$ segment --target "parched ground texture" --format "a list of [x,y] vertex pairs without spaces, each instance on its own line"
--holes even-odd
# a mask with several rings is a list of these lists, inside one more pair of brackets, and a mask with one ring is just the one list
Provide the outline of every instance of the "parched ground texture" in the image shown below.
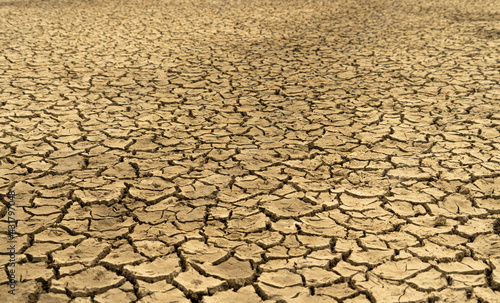
[[[0,302],[120,302],[237,303],[270,302],[500,302],[500,4],[493,0],[470,1],[350,0],[343,1],[187,0],[108,1],[2,0],[0,4],[0,193],[3,203],[0,209]],[[15,190],[17,229],[16,296],[8,294],[8,190]]]

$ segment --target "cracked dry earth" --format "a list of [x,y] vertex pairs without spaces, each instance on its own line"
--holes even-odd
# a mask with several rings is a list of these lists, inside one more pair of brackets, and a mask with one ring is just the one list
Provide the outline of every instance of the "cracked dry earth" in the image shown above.
[[[500,302],[500,5],[495,1],[356,1],[200,1],[39,1],[1,1],[0,6],[0,192],[3,202],[0,212],[0,302],[176,302],[180,303],[261,302]],[[16,296],[8,294],[7,191],[15,190],[17,229]]]

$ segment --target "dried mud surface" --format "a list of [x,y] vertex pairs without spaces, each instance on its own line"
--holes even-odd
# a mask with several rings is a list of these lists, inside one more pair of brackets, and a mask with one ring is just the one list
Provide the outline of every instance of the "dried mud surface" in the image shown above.
[[228,302],[500,302],[500,5],[495,1],[383,1],[293,1],[177,1],[4,1],[0,1],[0,194],[3,200],[0,210],[0,302],[11,302],[7,273],[7,192],[15,190],[17,229],[16,302],[198,302],[205,303]]

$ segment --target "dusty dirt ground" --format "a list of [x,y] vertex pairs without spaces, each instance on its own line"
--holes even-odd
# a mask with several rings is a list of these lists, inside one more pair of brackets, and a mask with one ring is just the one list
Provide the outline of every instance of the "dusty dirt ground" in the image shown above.
[[[500,302],[500,4],[496,1],[415,1],[355,0],[339,1],[189,0],[108,1],[2,0],[0,4],[0,192],[3,202],[0,212],[0,302],[71,302],[198,302],[202,303],[305,302]],[[9,217],[16,219],[15,267],[10,266]],[[9,269],[15,269],[16,295],[10,295]],[[10,207],[9,191],[15,191],[14,207]]]

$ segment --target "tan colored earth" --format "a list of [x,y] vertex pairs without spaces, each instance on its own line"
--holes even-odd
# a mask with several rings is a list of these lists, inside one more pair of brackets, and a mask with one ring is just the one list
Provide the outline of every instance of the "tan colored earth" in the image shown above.
[[[500,3],[495,0],[419,0],[246,0],[0,0],[0,241],[0,302],[79,303],[176,302],[180,303],[425,302],[500,302]],[[15,267],[9,266],[9,217],[17,219]],[[7,270],[16,269],[15,295],[11,295]],[[15,208],[9,208],[9,191],[15,191]]]

